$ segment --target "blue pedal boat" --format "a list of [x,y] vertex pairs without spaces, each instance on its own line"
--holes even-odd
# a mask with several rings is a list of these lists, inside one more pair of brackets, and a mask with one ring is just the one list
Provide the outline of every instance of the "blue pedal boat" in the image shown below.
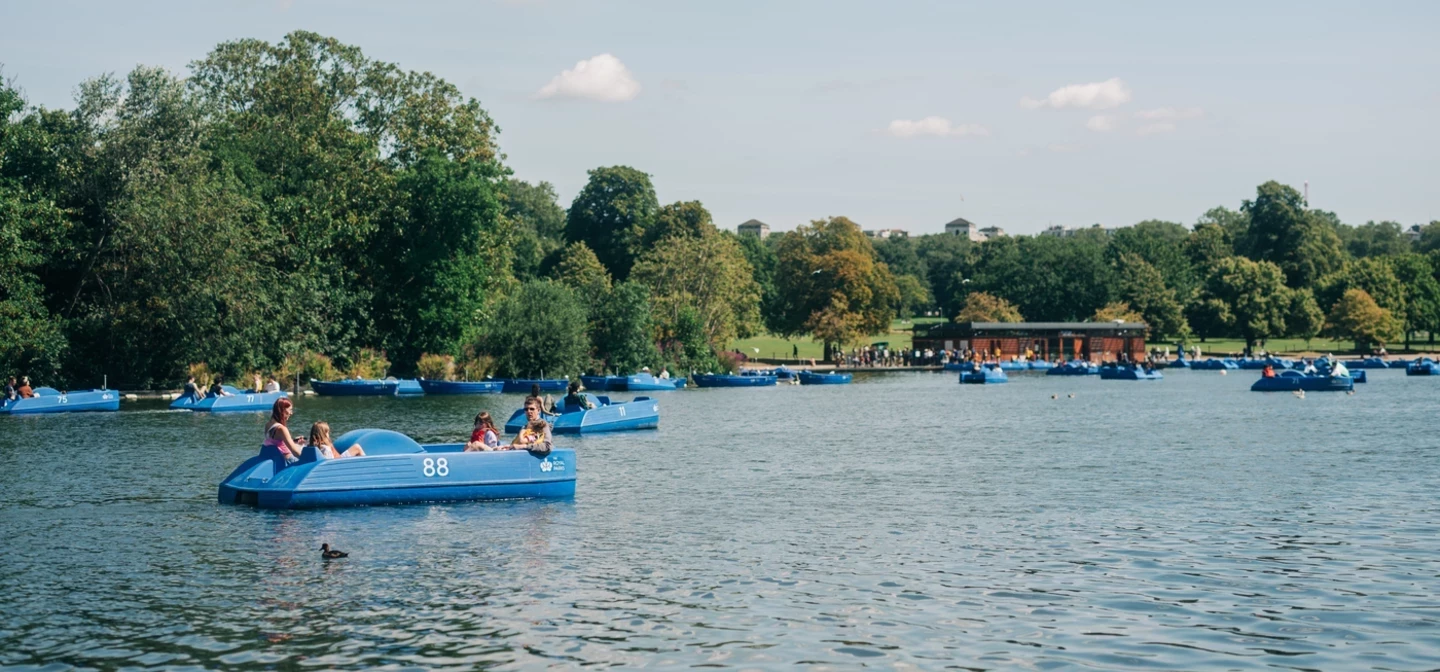
[[1008,375],[1000,364],[986,363],[976,370],[960,372],[959,383],[966,384],[996,384],[1008,382]]
[[1294,370],[1285,370],[1270,378],[1262,377],[1251,385],[1251,391],[1265,392],[1304,391],[1352,391],[1356,380],[1348,376],[1333,376],[1318,374],[1307,374]]
[[[545,419],[551,423],[553,434],[582,434],[659,428],[658,401],[649,397],[639,397],[627,402],[612,401],[606,396],[581,393],[595,407],[588,409],[562,406],[560,415],[546,414]],[[517,434],[526,423],[524,409],[517,409],[503,426],[507,434]]]
[[475,381],[449,381],[433,380],[421,378],[418,383],[425,394],[452,395],[497,394],[503,390],[503,382],[497,380]]
[[1076,360],[1057,365],[1046,371],[1046,376],[1076,376],[1097,375],[1099,372],[1099,367],[1092,363],[1083,361]]
[[1235,370],[1239,369],[1239,363],[1232,359],[1228,358],[1222,359],[1208,358],[1202,361],[1195,361],[1190,364],[1191,370]]
[[232,386],[222,385],[222,387],[230,396],[213,396],[205,395],[197,398],[186,394],[172,401],[169,407],[174,410],[187,410],[207,412],[239,412],[270,411],[278,399],[288,396],[284,391],[266,393],[242,392]]
[[1190,360],[1183,358],[1178,358],[1171,361],[1168,366],[1172,368],[1190,368]]
[[1099,373],[1101,380],[1163,380],[1163,375],[1160,371],[1152,369],[1148,371],[1141,367],[1134,365],[1124,365],[1108,364],[1100,367]]
[[218,501],[223,504],[247,505],[268,509],[288,509],[497,499],[568,498],[574,496],[577,465],[574,450],[556,448],[543,457],[522,450],[465,452],[463,443],[421,445],[402,433],[379,429],[361,429],[348,432],[333,442],[340,452],[359,442],[366,456],[330,459],[320,457],[312,446],[305,447],[297,463],[287,465],[278,448],[266,447],[231,472],[218,486]]
[[749,374],[737,375],[731,374],[696,374],[693,379],[696,385],[701,388],[724,387],[753,387],[774,386],[778,383],[775,375]]
[[1440,364],[1427,357],[1414,360],[1406,366],[1406,376],[1429,376],[1440,375]]
[[578,377],[585,389],[593,391],[626,391],[626,378],[622,376],[588,375],[582,375]]
[[1264,358],[1243,358],[1238,361],[1239,368],[1243,370],[1263,370],[1266,366],[1270,366],[1276,369],[1289,369],[1294,367],[1294,360],[1272,357],[1266,357]]
[[847,373],[818,373],[807,371],[802,371],[798,373],[799,381],[801,385],[824,385],[847,384],[851,383],[853,378],[853,374]]
[[331,381],[311,381],[310,385],[313,391],[322,396],[418,396],[424,394],[424,389],[416,379],[399,380],[391,377],[381,380],[373,379],[355,379]]
[[1386,369],[1391,368],[1391,364],[1385,360],[1378,357],[1369,357],[1367,358],[1345,362],[1346,368],[1354,370],[1377,369]]
[[55,413],[119,411],[120,393],[110,390],[93,390],[62,392],[50,387],[41,387],[33,390],[35,396],[0,403],[0,414],[20,415],[25,414],[48,414]]
[[671,391],[684,388],[687,382],[685,377],[673,378],[658,378],[649,373],[641,373],[624,377],[624,389],[632,392],[641,391]]
[[569,383],[569,379],[501,379],[503,383],[503,392],[528,394],[534,385],[539,384],[541,392],[562,392],[566,390]]

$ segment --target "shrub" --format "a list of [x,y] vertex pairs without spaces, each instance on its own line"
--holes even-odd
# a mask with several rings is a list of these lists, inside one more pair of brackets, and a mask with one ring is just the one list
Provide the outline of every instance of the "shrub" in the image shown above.
[[390,366],[390,362],[383,351],[367,348],[360,348],[351,359],[350,365],[345,372],[347,377],[373,379],[385,376]]
[[454,380],[455,368],[455,357],[448,355],[441,355],[425,353],[420,356],[416,366],[417,372],[421,377],[432,380]]
[[213,382],[214,374],[205,362],[201,362],[189,365],[187,375],[195,378],[197,385],[202,388],[207,387]]
[[334,380],[340,375],[330,358],[324,355],[307,350],[301,353],[289,354],[276,369],[274,375],[283,387],[290,385],[298,376],[302,384],[314,380]]

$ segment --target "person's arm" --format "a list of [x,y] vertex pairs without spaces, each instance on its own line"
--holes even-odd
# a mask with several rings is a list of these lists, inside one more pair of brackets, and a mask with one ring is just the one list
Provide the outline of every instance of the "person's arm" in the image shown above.
[[294,439],[286,426],[282,425],[277,425],[281,432],[281,443],[291,454],[298,459],[301,453],[302,445]]
[[552,434],[550,424],[546,423],[542,437],[527,448],[532,454],[542,457],[549,455],[553,447]]

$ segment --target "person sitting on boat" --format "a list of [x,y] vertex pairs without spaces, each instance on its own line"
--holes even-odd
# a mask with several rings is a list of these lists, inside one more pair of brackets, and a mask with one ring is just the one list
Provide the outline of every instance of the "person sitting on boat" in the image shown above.
[[182,396],[197,400],[201,399],[205,396],[200,390],[195,380],[195,376],[189,376],[183,388]]
[[1306,360],[1306,365],[1301,372],[1307,375],[1313,375],[1318,373],[1318,372],[1313,359],[1311,360]]
[[534,398],[526,399],[524,408],[527,422],[513,439],[510,449],[527,450],[533,454],[542,457],[549,454],[553,446],[551,426],[543,417],[540,401]]
[[276,393],[281,391],[278,381],[272,376],[262,390],[266,393]]
[[16,390],[17,397],[22,399],[35,397],[36,396],[32,389],[30,379],[26,376],[22,376],[20,380],[20,385]]
[[481,411],[475,418],[473,431],[465,447],[465,452],[491,451],[499,449],[499,433],[489,412]]
[[229,392],[224,389],[222,378],[217,376],[215,380],[209,388],[209,395],[213,397],[217,397],[233,396]]
[[1333,366],[1331,367],[1330,374],[1333,377],[1351,377],[1347,367],[1339,360],[1334,360]]
[[18,398],[17,383],[15,376],[10,376],[4,388],[4,401],[13,401]]
[[590,409],[594,407],[585,396],[580,393],[580,382],[570,382],[568,388],[568,392],[563,401],[566,410]]
[[276,400],[272,407],[272,412],[265,431],[262,447],[273,447],[279,449],[288,464],[298,461],[300,452],[305,441],[303,438],[297,441],[293,438],[286,425],[293,413],[293,405],[289,398],[283,397]]
[[329,459],[335,459],[365,455],[362,446],[358,444],[354,444],[342,452],[338,452],[333,444],[329,424],[321,420],[313,423],[309,433],[309,444],[316,448],[317,452]]
[[263,392],[263,388],[261,375],[257,372],[253,374],[253,392],[258,393]]
[[659,379],[666,380],[670,379],[671,375],[667,367],[662,367],[662,370],[659,376]]
[[1271,364],[1266,364],[1262,371],[1262,378],[1274,378],[1276,374],[1274,368]]

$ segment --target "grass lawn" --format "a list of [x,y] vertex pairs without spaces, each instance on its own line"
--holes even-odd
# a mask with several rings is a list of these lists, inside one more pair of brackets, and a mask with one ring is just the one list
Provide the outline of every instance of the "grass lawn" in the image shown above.
[[[755,337],[735,340],[728,347],[733,350],[737,349],[748,356],[769,359],[787,359],[792,357],[793,347],[798,346],[799,357],[803,359],[815,358],[818,362],[823,356],[823,345],[807,337],[788,340],[771,334],[766,334]],[[944,318],[932,317],[918,317],[911,320],[893,320],[887,333],[866,338],[866,343],[887,342],[891,351],[909,347],[912,341],[910,329],[917,323],[924,324],[941,322]]]

